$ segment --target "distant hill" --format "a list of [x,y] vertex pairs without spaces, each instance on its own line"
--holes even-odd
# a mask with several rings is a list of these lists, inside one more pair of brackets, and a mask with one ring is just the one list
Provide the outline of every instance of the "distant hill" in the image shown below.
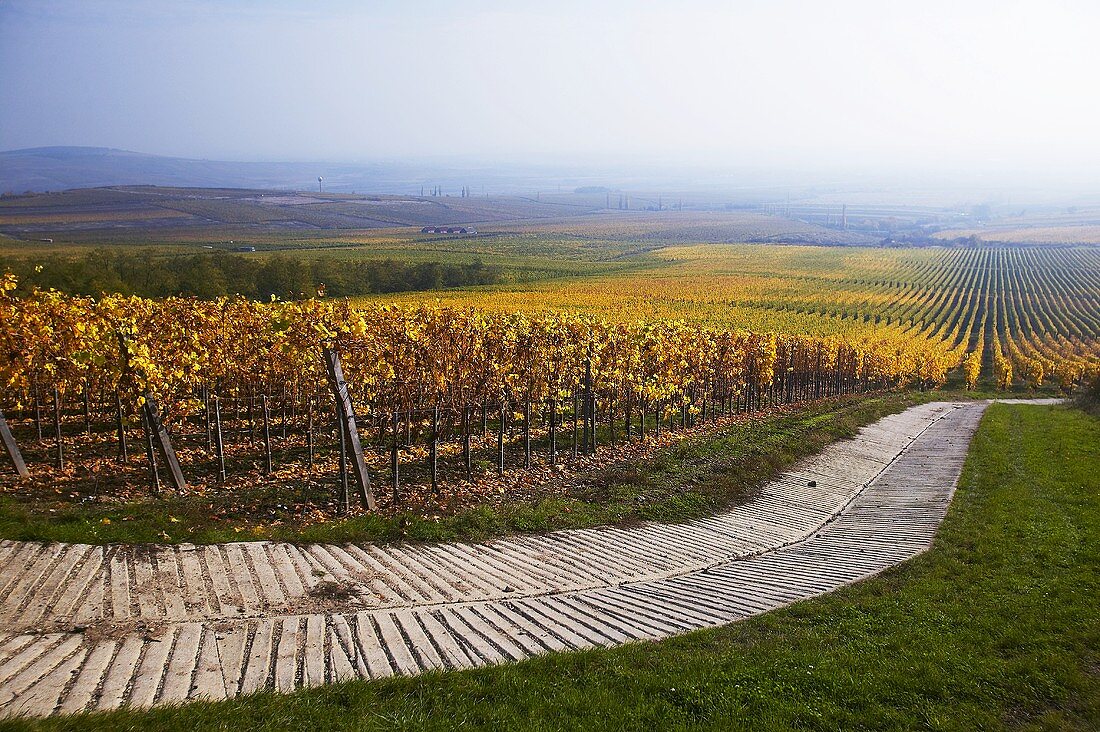
[[37,192],[120,185],[141,185],[309,190],[316,190],[318,176],[324,176],[326,189],[343,191],[358,190],[411,193],[419,190],[418,171],[410,167],[356,164],[210,161],[160,156],[107,148],[87,147],[43,147],[0,152],[0,193]]

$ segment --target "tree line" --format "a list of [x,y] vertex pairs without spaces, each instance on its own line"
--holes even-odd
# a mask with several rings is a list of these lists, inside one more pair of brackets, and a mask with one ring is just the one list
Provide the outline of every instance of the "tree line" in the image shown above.
[[112,293],[157,298],[173,296],[191,296],[206,299],[236,295],[265,300],[275,297],[286,300],[315,296],[322,290],[326,296],[338,297],[499,283],[502,278],[502,268],[477,260],[467,263],[420,262],[414,263],[391,260],[362,260],[325,256],[312,259],[294,258],[278,254],[267,257],[251,257],[223,252],[176,256],[165,256],[149,250],[130,252],[97,250],[79,257],[56,255],[0,261],[0,271],[11,271],[19,278],[20,290],[27,291],[34,287],[81,295]]

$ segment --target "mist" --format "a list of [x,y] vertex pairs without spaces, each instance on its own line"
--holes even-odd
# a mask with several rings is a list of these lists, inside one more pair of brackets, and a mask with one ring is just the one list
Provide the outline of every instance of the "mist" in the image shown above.
[[1094,2],[804,2],[799,1],[640,3],[372,2],[80,2],[9,0],[0,4],[0,150],[51,145],[90,145],[206,159],[370,161],[412,159],[715,168],[730,167],[988,177],[1075,186],[1095,182],[1100,155],[1100,98],[1094,92],[1095,71],[1100,68],[1100,8]]

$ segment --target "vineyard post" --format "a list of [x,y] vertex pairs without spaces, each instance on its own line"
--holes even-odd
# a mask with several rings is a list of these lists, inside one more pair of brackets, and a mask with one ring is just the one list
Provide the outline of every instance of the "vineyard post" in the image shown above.
[[90,388],[86,379],[82,392],[83,406],[83,415],[86,435],[91,436],[91,431],[90,406],[88,389]]
[[399,432],[400,428],[399,419],[399,413],[395,410],[392,414],[392,439],[390,459],[391,467],[391,479],[392,497],[395,504],[399,501]]
[[579,399],[577,389],[573,388],[573,393],[572,430],[573,434],[572,441],[572,455],[575,459],[578,454],[578,439],[579,441],[578,425]]
[[53,389],[53,420],[55,436],[55,464],[58,470],[64,470],[64,456],[61,427],[61,417],[60,396],[59,391],[56,386]]
[[438,494],[439,490],[438,479],[438,451],[439,429],[439,409],[438,402],[433,406],[432,425],[432,431],[430,447],[430,470],[431,486],[433,494]]
[[663,413],[662,403],[658,400],[654,406],[655,416],[655,439],[659,440],[661,433],[661,424]]
[[506,405],[503,400],[500,405],[500,420],[498,434],[498,475],[504,475],[505,451],[505,439],[506,417]]
[[472,478],[471,437],[473,413],[475,408],[469,405],[463,405],[463,460],[468,481]]
[[265,474],[270,476],[273,472],[273,465],[271,439],[269,402],[267,393],[262,395],[263,424],[263,432],[265,448]]
[[822,396],[821,389],[822,386],[821,379],[822,359],[821,346],[819,345],[817,350],[816,363],[814,374],[814,398],[817,399]]
[[341,431],[346,437],[350,445],[352,462],[359,486],[360,498],[364,506],[370,510],[375,510],[375,502],[360,443],[354,410],[338,354],[332,348],[325,346],[323,351],[328,371],[330,384],[334,395],[341,425]]
[[121,463],[128,463],[128,451],[125,433],[125,426],[120,393],[116,390],[115,392],[116,414],[117,461]]
[[553,467],[557,465],[557,404],[556,399],[551,399],[549,403],[549,413],[550,417],[549,426],[549,443],[550,463]]
[[313,396],[311,392],[307,399],[307,428],[306,437],[308,457],[308,467],[311,472],[314,465],[314,428],[313,405]]
[[615,413],[614,408],[615,404],[614,399],[614,391],[612,391],[608,398],[608,409],[609,431],[610,445],[613,449],[616,445],[616,436]]
[[143,407],[142,412],[142,416],[145,438],[146,455],[150,470],[150,480],[153,497],[159,497],[160,491],[160,481],[155,458],[153,440],[153,431],[149,423],[149,417],[147,411]]
[[280,418],[282,438],[285,442],[287,438],[288,425],[287,402],[288,404],[287,388],[285,383],[282,388],[282,396],[280,404]]
[[218,481],[224,483],[227,477],[225,465],[225,457],[221,421],[220,397],[216,393],[213,397],[214,409],[214,437],[216,450],[219,463],[219,470]]
[[174,487],[179,493],[187,490],[187,483],[182,473],[181,467],[167,431],[161,421],[155,400],[151,392],[146,392],[144,396],[143,411],[145,415],[149,442],[155,442],[155,446],[165,464]]
[[530,401],[526,400],[524,406],[524,424],[523,431],[524,451],[525,455],[524,464],[525,469],[530,469],[531,464],[530,420],[531,418]]
[[633,401],[633,396],[628,392],[625,410],[625,438],[628,442],[632,435],[632,423]]
[[12,465],[16,472],[21,477],[27,477],[29,473],[20,451],[2,411],[0,411],[0,439],[3,443]]
[[210,393],[208,388],[205,384],[202,388],[203,410],[204,427],[206,432],[207,450],[212,452],[213,448],[213,439],[210,410]]
[[595,399],[592,388],[592,371],[591,358],[586,358],[585,364],[584,399],[584,426],[585,432],[583,440],[584,454],[593,454],[595,450]]
[[[179,492],[185,492],[188,486],[183,474],[169,435],[161,421],[155,398],[150,390],[146,390],[142,396],[141,412],[143,417],[143,425],[146,435],[147,456],[150,463],[154,492],[159,495],[159,478],[153,453],[154,443],[165,464],[174,487]],[[125,334],[119,330],[117,334],[124,371],[129,374],[132,370],[129,358],[129,352]]]
[[42,442],[43,436],[41,421],[41,406],[39,386],[36,379],[34,390],[34,420],[38,442]]
[[348,474],[347,445],[346,429],[339,413],[339,407],[337,407],[337,429],[339,437],[338,446],[338,472],[340,493],[338,499],[338,510],[343,515],[349,514],[350,498]]

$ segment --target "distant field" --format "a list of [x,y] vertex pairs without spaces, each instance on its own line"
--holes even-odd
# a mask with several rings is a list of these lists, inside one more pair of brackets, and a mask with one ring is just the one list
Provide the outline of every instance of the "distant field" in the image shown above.
[[334,235],[403,237],[412,242],[433,241],[433,235],[420,235],[419,229],[426,226],[465,225],[489,235],[556,236],[589,240],[675,243],[759,241],[828,244],[874,244],[880,238],[745,210],[671,210],[655,196],[632,202],[653,210],[620,210],[610,194],[557,194],[534,197],[379,196],[225,189],[187,189],[138,186],[67,191],[59,193],[0,198],[0,234],[23,239],[49,238],[77,243],[129,243],[159,240],[211,243],[216,241],[279,242],[295,239],[326,239]]
[[516,231],[533,234],[550,234],[619,241],[660,242],[664,244],[687,243],[742,243],[746,242],[805,243],[832,245],[877,244],[881,239],[848,231],[837,230],[750,211],[686,211],[630,212],[611,211],[568,218],[526,221],[519,224],[495,223],[483,226],[481,232]]
[[[181,189],[143,186],[68,191],[59,193],[8,197],[0,201],[0,232],[15,236],[76,234],[82,239],[109,238],[120,223],[138,220],[172,219],[170,224],[150,223],[148,233],[155,234],[163,228],[194,236],[223,227],[280,231],[341,229],[358,230],[464,224],[579,214],[595,210],[581,201],[543,203],[519,197],[494,198],[367,196],[233,189]],[[102,224],[96,229],[80,225],[90,220]]]
[[950,239],[960,237],[976,236],[984,240],[1018,243],[1055,244],[1100,244],[1100,224],[1088,224],[1084,225],[1000,227],[946,230],[937,234],[939,238]]
[[936,237],[946,239],[975,236],[985,241],[1042,244],[1100,244],[1100,205],[1081,205],[1058,208],[1050,206],[1004,212],[1001,216],[991,217],[980,226],[961,226],[937,232]]

